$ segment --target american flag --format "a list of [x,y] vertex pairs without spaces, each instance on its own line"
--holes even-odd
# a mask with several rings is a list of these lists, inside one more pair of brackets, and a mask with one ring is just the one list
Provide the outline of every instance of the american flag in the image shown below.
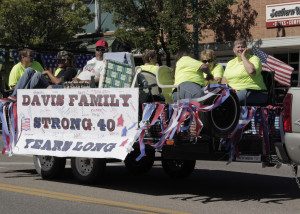
[[[12,56],[15,64],[17,64],[19,62],[19,58],[18,57],[19,51],[15,50],[14,49],[11,53]],[[36,60],[38,53],[34,52],[34,60]]]
[[21,125],[21,130],[27,131],[30,130],[30,119],[28,118],[22,118]]
[[93,58],[93,55],[75,55],[77,67],[79,69],[81,69],[86,65],[87,61]]
[[41,56],[43,62],[44,68],[45,70],[49,70],[50,71],[54,74],[55,70],[56,70],[58,65],[57,62],[57,57],[55,53],[42,53]]
[[275,78],[274,76],[275,81],[276,81],[282,85],[289,86],[291,86],[291,75],[294,70],[294,68],[279,60],[265,53],[255,46],[253,48],[254,55],[258,56],[260,59],[262,63],[262,70],[265,71],[275,71]]

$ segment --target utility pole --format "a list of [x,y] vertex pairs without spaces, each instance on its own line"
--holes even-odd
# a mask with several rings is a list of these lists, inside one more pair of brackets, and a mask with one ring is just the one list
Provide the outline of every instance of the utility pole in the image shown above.
[[95,31],[97,32],[101,32],[101,1],[99,0],[95,0]]
[[198,11],[198,0],[193,0],[194,16],[193,34],[194,42],[194,58],[198,60],[199,59],[198,46],[198,21],[197,17]]

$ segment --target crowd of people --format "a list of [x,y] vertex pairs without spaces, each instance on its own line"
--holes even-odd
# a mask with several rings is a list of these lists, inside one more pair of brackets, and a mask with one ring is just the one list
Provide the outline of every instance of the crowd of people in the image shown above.
[[[225,71],[222,65],[216,63],[216,57],[213,50],[207,49],[200,53],[200,59],[194,59],[188,49],[180,49],[176,55],[173,69],[174,73],[174,84],[178,86],[178,91],[174,88],[173,95],[173,101],[176,102],[178,97],[181,99],[189,99],[198,98],[204,95],[204,87],[209,84],[213,83],[220,84],[226,84],[236,90],[239,101],[242,105],[245,99],[252,103],[265,103],[267,99],[267,94],[259,91],[266,89],[261,72],[263,67],[260,60],[257,56],[249,55],[245,39],[238,39],[234,42],[233,51],[236,57],[228,62]],[[1,102],[13,102],[17,100],[17,93],[18,89],[51,88],[61,85],[63,81],[91,81],[93,76],[96,84],[98,84],[104,72],[104,65],[103,60],[106,53],[108,58],[108,43],[104,40],[100,40],[96,42],[95,53],[95,57],[88,61],[79,74],[76,65],[76,61],[74,56],[71,52],[65,51],[61,51],[57,53],[58,67],[54,74],[48,70],[45,70],[40,63],[34,60],[34,51],[26,48],[19,51],[19,62],[12,69],[9,76],[9,87],[14,90],[9,97],[1,99]],[[159,66],[157,58],[157,54],[155,50],[146,49],[142,55],[144,65],[141,65],[142,70],[150,72],[155,75]],[[113,48],[113,52],[120,52],[123,62],[134,65],[134,58],[126,58],[131,49],[126,43],[118,43],[119,46]]]

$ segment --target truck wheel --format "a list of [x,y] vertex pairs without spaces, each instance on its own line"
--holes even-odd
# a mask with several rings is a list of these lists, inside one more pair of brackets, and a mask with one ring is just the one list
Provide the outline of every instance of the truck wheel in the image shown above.
[[143,174],[148,172],[152,167],[154,163],[155,157],[155,152],[152,148],[150,151],[150,149],[146,151],[146,156],[142,157],[139,161],[136,161],[136,159],[140,154],[140,152],[137,147],[136,149],[135,149],[127,155],[124,162],[126,167],[131,173],[136,174]]
[[166,159],[162,159],[162,166],[165,172],[171,177],[177,178],[181,178],[189,176],[193,171],[195,167],[196,161],[197,160],[176,160]]
[[[202,133],[215,137],[226,137],[233,132],[237,125],[239,120],[240,112],[240,107],[239,102],[237,96],[234,92],[231,92],[229,97],[225,100],[223,104],[216,108],[211,111],[205,112],[198,112],[200,118],[203,123],[203,128]],[[210,105],[215,102],[218,97],[219,96],[215,96],[203,101],[201,104],[206,105]]]
[[65,158],[56,157],[52,156],[40,156],[34,155],[36,156],[33,156],[34,165],[37,172],[43,179],[52,179],[57,178],[61,176],[65,168],[66,160]]
[[95,183],[99,181],[100,181],[100,177],[103,176],[106,167],[106,163],[105,159],[95,158],[87,158],[75,157],[71,159],[71,166],[74,177],[78,180],[84,183],[90,183],[88,184]]

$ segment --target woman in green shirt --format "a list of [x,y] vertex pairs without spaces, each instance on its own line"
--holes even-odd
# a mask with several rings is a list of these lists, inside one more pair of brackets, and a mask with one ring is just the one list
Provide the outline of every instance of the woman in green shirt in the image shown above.
[[[187,99],[198,98],[204,95],[203,87],[205,86],[205,82],[204,73],[207,75],[206,78],[208,80],[214,79],[209,69],[209,65],[197,60],[193,59],[190,55],[190,50],[182,50],[177,53],[176,58],[176,62],[174,70],[175,70],[175,85],[178,85],[179,89],[179,99]],[[177,92],[173,90],[173,100],[177,102]]]
[[[214,78],[213,80],[209,81],[205,81],[205,85],[207,85],[211,83],[216,83],[214,84],[221,83],[221,81],[223,76],[224,70],[223,66],[219,64],[216,64],[216,57],[213,50],[209,49],[206,49],[200,53],[200,60],[204,63],[208,63],[210,71]],[[206,78],[206,74],[204,72],[204,78]]]
[[[257,56],[248,54],[247,51],[246,41],[243,39],[239,39],[234,42],[234,46],[233,50],[236,56],[236,57],[228,62],[226,67],[222,81],[223,84],[229,84],[229,86],[236,90],[241,106],[243,104],[247,94],[247,102],[249,103],[262,104],[267,102],[268,95],[261,92],[258,90],[267,90],[261,73],[262,69],[262,65],[260,60]],[[253,89],[248,92],[247,89]],[[252,91],[256,89],[258,91]]]

